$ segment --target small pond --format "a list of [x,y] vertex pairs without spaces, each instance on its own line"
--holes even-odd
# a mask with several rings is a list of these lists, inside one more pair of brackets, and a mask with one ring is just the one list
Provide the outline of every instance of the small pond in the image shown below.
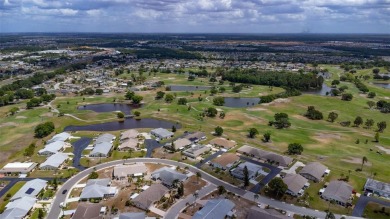
[[254,106],[258,104],[259,104],[260,98],[255,98],[247,97],[249,98],[241,97],[225,97],[224,99],[225,103],[224,106],[228,107],[237,108],[241,108]]
[[107,131],[114,131],[127,129],[138,128],[162,128],[171,129],[173,125],[177,128],[181,128],[181,125],[179,124],[167,121],[149,118],[137,119],[132,118],[128,118],[123,121],[116,121],[97,124],[86,125],[82,126],[69,126],[65,127],[64,131],[98,131],[102,132]]
[[184,85],[169,85],[166,87],[170,87],[171,89],[171,91],[197,91],[208,90],[212,88],[209,86],[200,86]]
[[140,107],[129,104],[117,103],[103,103],[101,104],[91,104],[79,106],[77,109],[80,110],[91,110],[95,112],[101,113],[102,112],[109,112],[122,111],[124,114],[129,115],[131,110]]
[[330,93],[332,89],[332,88],[328,86],[324,83],[322,86],[322,88],[318,89],[313,89],[306,91],[301,92],[304,94],[310,94],[323,96],[327,96],[327,92],[330,97],[331,93]]
[[387,89],[390,89],[390,83],[373,83],[373,85]]

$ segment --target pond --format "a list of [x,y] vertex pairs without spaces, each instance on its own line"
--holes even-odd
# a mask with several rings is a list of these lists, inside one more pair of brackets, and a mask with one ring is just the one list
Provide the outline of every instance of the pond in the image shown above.
[[390,83],[373,83],[373,85],[387,89],[390,89]]
[[197,91],[208,90],[212,88],[209,86],[199,86],[183,85],[169,85],[166,87],[170,87],[171,89],[171,91]]
[[101,113],[102,112],[109,112],[122,111],[124,114],[129,115],[131,110],[140,107],[129,104],[117,103],[103,103],[101,104],[91,104],[79,106],[77,109],[80,110],[91,110],[95,112]]
[[238,97],[225,97],[224,99],[225,103],[224,106],[229,107],[235,108],[239,108],[250,107],[259,104],[260,98],[250,98]]
[[138,119],[128,118],[123,121],[116,121],[97,124],[86,125],[82,126],[69,126],[65,127],[64,131],[102,131],[100,132],[107,131],[114,131],[127,129],[138,128],[165,128],[170,130],[174,125],[177,129],[181,128],[180,124],[167,121],[149,118]]
[[318,89],[313,89],[306,91],[301,92],[304,94],[310,94],[323,96],[327,96],[327,92],[330,97],[331,94],[330,93],[332,89],[332,88],[328,86],[324,83],[322,86],[322,88]]

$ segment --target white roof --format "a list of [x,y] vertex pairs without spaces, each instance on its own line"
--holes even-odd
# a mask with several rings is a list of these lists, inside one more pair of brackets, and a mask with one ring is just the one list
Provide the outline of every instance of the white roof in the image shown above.
[[0,216],[1,219],[9,219],[24,218],[34,205],[37,199],[26,196],[12,202],[10,202],[6,205],[6,209]]
[[24,197],[36,197],[41,190],[46,186],[47,182],[46,180],[38,179],[34,179],[25,183],[18,191],[10,200],[15,200]]
[[151,130],[151,134],[156,135],[160,137],[165,138],[170,137],[174,135],[174,133],[167,130],[168,129],[160,128],[156,128],[158,129]]
[[65,142],[63,141],[57,141],[50,143],[46,145],[45,146],[43,149],[39,150],[38,154],[39,153],[50,152],[55,153],[62,149],[65,145]]
[[12,168],[24,168],[26,169],[30,167],[36,163],[31,162],[25,163],[17,162],[13,162],[15,163],[9,163],[4,166],[3,169]]
[[50,140],[47,141],[47,143],[51,143],[57,141],[65,141],[71,137],[71,135],[70,134],[66,132],[62,132],[62,133],[57,134],[53,136]]
[[49,157],[48,157],[46,161],[40,165],[40,168],[47,166],[58,167],[67,159],[68,159],[68,155],[63,153],[56,153]]
[[108,142],[100,142],[99,144],[98,142],[90,153],[90,155],[98,153],[106,155],[108,154],[112,147],[113,146],[112,143]]

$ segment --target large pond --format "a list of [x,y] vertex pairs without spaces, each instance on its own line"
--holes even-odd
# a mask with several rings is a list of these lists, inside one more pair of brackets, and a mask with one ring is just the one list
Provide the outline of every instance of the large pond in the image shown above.
[[117,121],[104,123],[87,125],[81,126],[69,126],[65,127],[64,131],[102,131],[100,132],[107,131],[114,131],[127,129],[138,128],[162,128],[171,129],[173,125],[177,128],[181,128],[180,124],[167,121],[149,118],[140,119],[128,118],[123,121]]
[[323,84],[321,89],[312,89],[308,91],[304,91],[301,93],[306,94],[311,94],[316,95],[327,96],[327,92],[330,97],[332,88],[328,86],[325,84]]
[[225,97],[224,99],[225,103],[224,106],[228,107],[237,108],[241,108],[254,106],[260,103],[260,98],[253,98],[235,97]]
[[124,114],[129,115],[132,109],[139,108],[139,107],[133,105],[120,103],[104,103],[100,104],[91,104],[79,106],[77,109],[80,110],[91,110],[95,112],[101,113],[102,112],[109,112],[122,111]]
[[209,86],[199,86],[183,85],[169,85],[166,87],[170,87],[171,89],[171,91],[195,91],[208,90],[212,88]]
[[381,87],[386,89],[390,89],[390,83],[372,83],[376,86]]

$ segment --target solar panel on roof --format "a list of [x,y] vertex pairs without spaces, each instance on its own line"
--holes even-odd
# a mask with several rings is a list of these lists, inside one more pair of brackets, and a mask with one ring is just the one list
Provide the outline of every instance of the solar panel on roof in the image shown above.
[[36,189],[32,188],[29,188],[26,192],[26,194],[30,194]]

